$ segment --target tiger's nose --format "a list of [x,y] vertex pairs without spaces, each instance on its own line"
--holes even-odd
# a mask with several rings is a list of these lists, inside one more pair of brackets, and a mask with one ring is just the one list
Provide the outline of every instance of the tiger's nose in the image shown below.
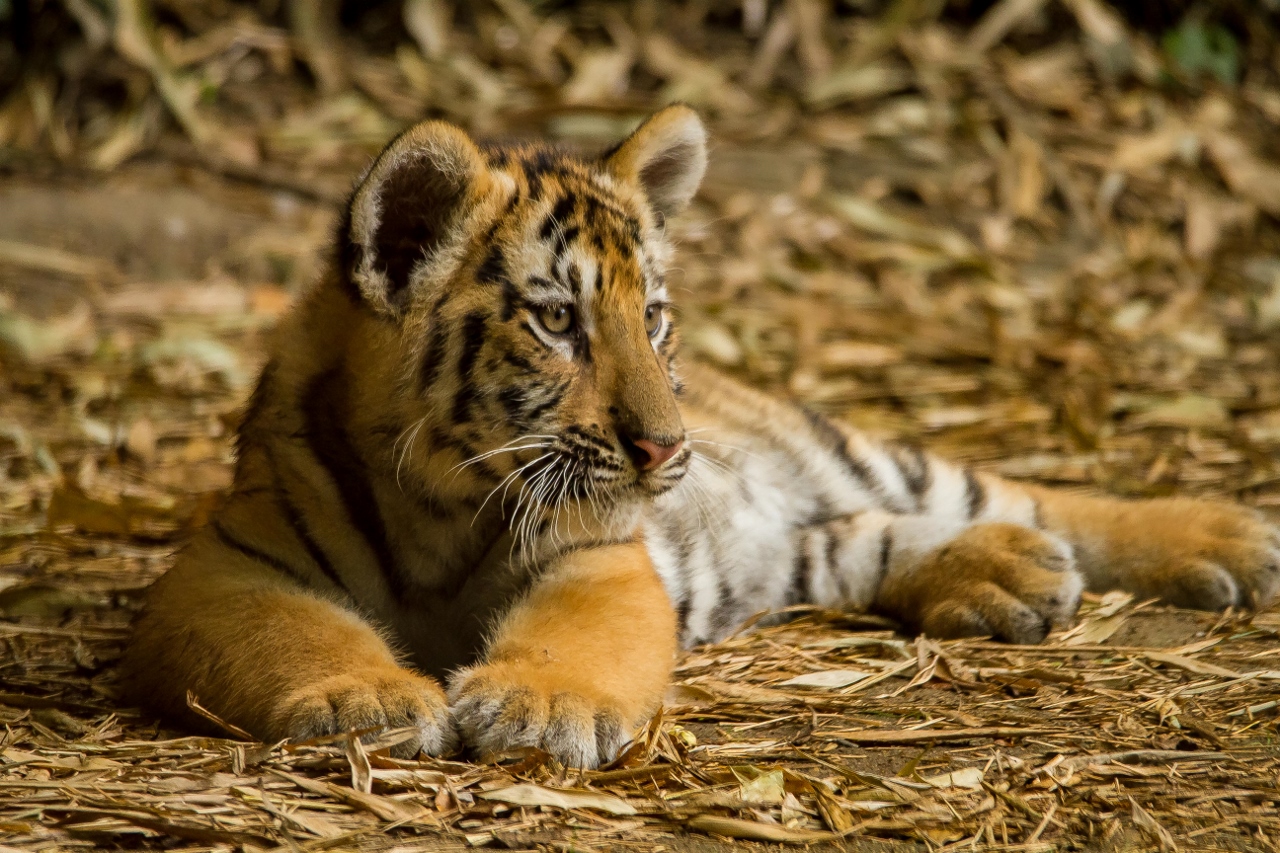
[[623,435],[622,442],[637,471],[646,472],[659,468],[677,454],[685,443],[681,438],[671,445],[662,445],[648,439],[640,438],[631,438]]

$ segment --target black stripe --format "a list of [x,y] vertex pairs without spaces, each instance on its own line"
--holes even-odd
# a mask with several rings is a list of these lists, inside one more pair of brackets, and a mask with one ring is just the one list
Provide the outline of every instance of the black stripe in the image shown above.
[[507,386],[499,390],[497,397],[499,403],[503,408],[509,421],[523,425],[524,418],[523,407],[526,401],[524,389],[520,386]]
[[343,377],[337,368],[317,377],[306,391],[302,401],[306,426],[305,435],[308,446],[319,464],[325,468],[336,486],[350,521],[365,539],[394,598],[404,598],[408,585],[392,553],[387,534],[365,466],[342,426],[346,397]]
[[442,366],[447,338],[447,326],[442,320],[443,309],[449,298],[449,293],[445,292],[439,296],[431,307],[428,316],[428,338],[419,368],[419,390],[425,392],[433,385]]
[[687,631],[689,619],[691,612],[691,600],[686,596],[677,603],[676,611],[678,623],[678,632],[682,639]]
[[439,375],[445,355],[445,346],[447,341],[443,325],[437,321],[431,327],[427,344],[420,364],[419,375],[419,383],[420,391],[427,392],[434,384]]
[[554,208],[544,221],[540,229],[540,238],[544,240],[549,239],[558,229],[562,229],[563,223],[573,215],[576,204],[576,197],[570,193],[562,197],[557,203]]
[[866,461],[855,456],[850,450],[848,437],[822,415],[805,407],[800,408],[817,434],[841,460],[847,469],[871,491],[883,499],[885,495],[883,484],[879,482],[870,466]]
[[787,600],[788,604],[800,604],[808,602],[810,595],[809,590],[811,573],[812,569],[807,551],[804,545],[805,538],[802,534],[798,539],[796,551],[793,559],[791,581]]
[[825,544],[824,555],[829,575],[836,579],[838,587],[843,591],[845,587],[843,577],[837,569],[837,553],[840,542],[839,537],[828,526],[826,531],[827,540]]
[[550,391],[548,398],[536,405],[525,413],[525,418],[530,421],[535,420],[544,414],[549,410],[559,405],[569,384],[569,380],[565,380],[558,386]]
[[528,196],[530,199],[535,200],[540,196],[542,187],[542,176],[535,165],[527,161],[520,163],[526,179]]
[[886,524],[882,531],[881,536],[879,566],[881,580],[886,576],[889,567],[891,553],[893,542],[893,538],[890,525]]
[[240,540],[227,531],[220,521],[215,521],[212,526],[216,536],[222,544],[248,558],[266,565],[306,586],[306,578],[293,567],[283,560],[262,551]]
[[987,491],[971,469],[965,468],[964,473],[966,492],[966,508],[968,520],[975,519],[984,510],[987,500]]
[[586,443],[609,453],[613,452],[613,444],[608,440],[577,425],[570,425],[563,430],[565,434],[574,436],[581,439]]
[[501,320],[505,322],[510,321],[514,316],[518,308],[522,307],[525,303],[523,296],[512,281],[508,278],[504,278],[502,282],[502,304],[500,314]]
[[512,351],[506,351],[503,355],[504,360],[524,373],[528,374],[538,372],[532,363],[519,354]]
[[582,289],[582,278],[580,269],[577,264],[571,263],[567,267],[565,273],[568,285],[576,296],[580,296]]
[[289,499],[283,487],[277,482],[276,498],[286,521],[310,558],[327,578],[345,592],[349,592],[343,583],[328,556],[315,540],[300,511]]
[[527,331],[529,335],[533,338],[546,350],[554,350],[553,345],[548,343],[537,333],[529,322],[521,323],[521,327]]
[[717,602],[711,613],[709,620],[711,630],[718,636],[729,628],[736,627],[733,623],[738,604],[733,595],[732,590],[722,576],[719,580],[717,592]]
[[923,499],[932,484],[932,472],[926,456],[921,449],[914,447],[903,447],[890,454],[908,490],[915,499],[917,511],[923,508]]
[[461,423],[470,419],[470,403],[477,397],[473,374],[480,350],[484,344],[487,332],[487,315],[479,311],[470,313],[464,318],[462,333],[462,347],[459,355],[457,371],[459,385],[455,396],[453,410],[453,419],[455,423]]
[[490,246],[480,266],[476,269],[475,276],[476,281],[486,284],[500,284],[508,279],[505,257],[500,246],[495,244]]

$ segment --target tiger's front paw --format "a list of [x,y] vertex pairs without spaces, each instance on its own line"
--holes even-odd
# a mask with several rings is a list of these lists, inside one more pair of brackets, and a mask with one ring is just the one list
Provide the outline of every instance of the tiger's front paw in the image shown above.
[[1229,606],[1261,608],[1273,601],[1280,589],[1280,531],[1250,508],[1223,502],[1177,499],[1131,503],[1115,518],[1112,538],[1120,541],[1114,560],[1118,584],[1140,596],[1158,598],[1177,606],[1206,610],[1222,610]]
[[297,740],[361,730],[412,727],[418,730],[417,736],[392,748],[393,756],[410,759],[422,751],[432,755],[447,754],[456,748],[458,740],[443,690],[434,680],[403,669],[380,669],[331,676],[293,691],[284,697],[273,715],[273,729],[278,736]]
[[917,565],[890,572],[882,584],[877,606],[928,636],[942,639],[986,635],[1012,643],[1033,644],[1041,642],[1053,628],[1064,626],[1076,612],[1084,585],[1069,545],[1058,538],[1030,528],[1002,523],[974,525],[926,555]]
[[451,679],[449,695],[455,721],[465,743],[482,755],[523,747],[539,747],[565,765],[590,769],[612,760],[630,738],[632,721],[626,719],[620,709],[605,700],[589,698],[588,691],[551,683],[534,667],[524,667],[517,663],[494,663],[460,671]]

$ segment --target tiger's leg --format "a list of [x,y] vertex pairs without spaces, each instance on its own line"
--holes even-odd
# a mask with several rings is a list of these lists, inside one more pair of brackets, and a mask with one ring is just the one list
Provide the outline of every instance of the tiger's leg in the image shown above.
[[458,671],[450,680],[449,694],[457,723],[466,742],[481,753],[531,746],[541,747],[566,765],[590,768],[612,759],[636,727],[660,705],[677,651],[675,614],[642,544],[599,546],[570,553],[548,568],[530,592],[501,618],[480,664]]
[[798,531],[794,598],[820,604],[879,611],[900,620],[908,629],[936,637],[988,635],[1016,643],[1039,643],[1052,628],[1064,626],[1076,612],[1084,582],[1076,570],[1071,548],[1058,537],[1020,524],[1001,522],[973,523],[956,519],[869,511],[833,519]]
[[436,755],[450,750],[457,743],[443,691],[435,681],[403,668],[377,631],[357,614],[306,590],[302,585],[205,535],[185,550],[173,568],[152,587],[123,661],[126,688],[141,703],[174,717],[192,717],[187,707],[188,691],[212,713],[264,740],[296,739],[381,727],[416,727],[419,735],[395,748],[395,754],[410,757],[422,750]]
[[936,512],[932,515],[857,514],[800,530],[797,539],[798,566],[803,569],[806,598],[821,603],[843,603],[879,609],[930,635],[945,637],[986,634],[1020,642],[1035,642],[1074,614],[1082,585],[1099,592],[1118,588],[1183,606],[1205,609],[1267,605],[1280,589],[1280,534],[1250,509],[1227,503],[1181,499],[1129,501],[1022,486],[927,458],[929,486],[919,501]]
[[1280,590],[1280,531],[1253,509],[1226,502],[1180,498],[1144,500],[1126,500],[1053,491],[1046,488],[1031,488],[1027,491],[1038,501],[1044,527],[1058,532],[1073,545],[1078,563],[1092,590],[1120,589],[1184,607],[1219,611],[1229,606],[1260,608],[1269,604]]

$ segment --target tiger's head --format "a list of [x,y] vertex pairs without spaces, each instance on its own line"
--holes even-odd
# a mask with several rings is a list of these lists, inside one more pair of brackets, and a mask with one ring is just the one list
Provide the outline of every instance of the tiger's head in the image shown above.
[[588,500],[599,509],[663,493],[682,478],[691,458],[676,400],[680,385],[672,363],[676,340],[663,272],[672,252],[663,224],[691,200],[706,168],[706,131],[694,111],[678,104],[654,114],[629,137],[596,158],[541,144],[480,145],[457,127],[436,120],[414,126],[387,145],[353,193],[340,241],[340,280],[376,329],[362,338],[364,370],[383,375],[371,385],[387,389],[384,399],[359,402],[392,419],[399,434],[390,452],[396,467],[434,488],[490,495],[497,486],[527,488],[542,505]]

